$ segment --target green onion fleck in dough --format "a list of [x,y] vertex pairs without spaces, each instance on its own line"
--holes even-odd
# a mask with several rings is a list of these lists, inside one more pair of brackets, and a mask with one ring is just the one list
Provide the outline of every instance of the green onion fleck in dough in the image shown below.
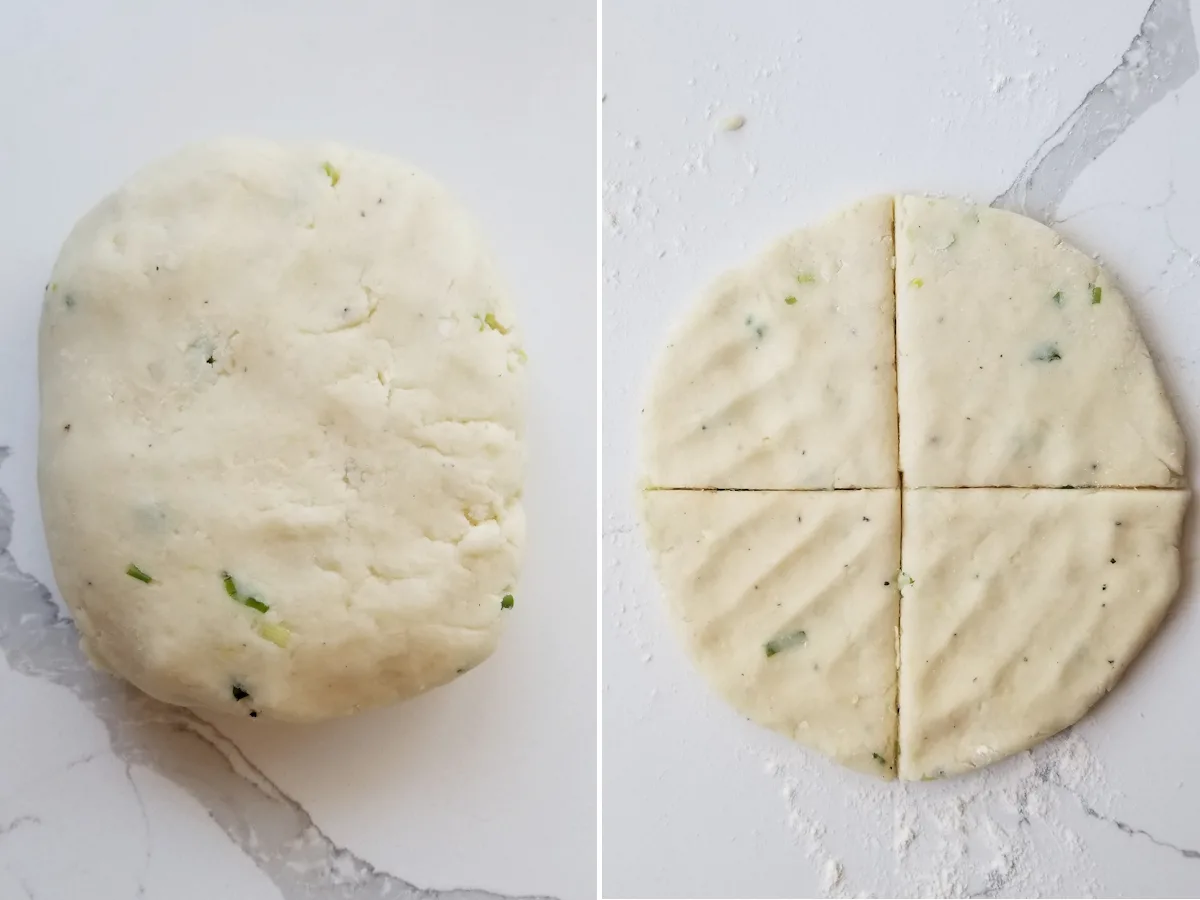
[[787,296],[785,299],[785,303],[788,305],[793,305],[797,303],[797,298],[794,296]]
[[237,683],[234,683],[231,688],[233,699],[236,701],[240,701],[250,696],[248,691],[241,685]]
[[1032,361],[1050,362],[1062,360],[1062,356],[1056,344],[1052,343],[1047,343],[1036,348],[1031,357]]
[[764,645],[765,655],[769,658],[785,650],[806,644],[807,640],[806,631],[799,630],[771,640]]
[[264,622],[260,624],[258,631],[260,635],[265,639],[273,643],[282,648],[286,648],[288,644],[291,634],[290,630],[284,626],[279,624],[268,622]]
[[514,606],[514,599],[512,594],[505,594],[501,601],[501,609],[512,609]]
[[340,179],[340,172],[329,161],[324,162],[322,167],[326,175],[330,178],[331,186],[336,187],[336,186]]
[[1091,287],[1091,301],[1092,305],[1097,305],[1101,303],[1102,293],[1101,287],[1093,284]]
[[525,351],[521,348],[517,348],[514,352],[522,363],[526,363],[528,361],[528,357]]
[[1057,291],[1052,295],[1052,299],[1055,304],[1060,307],[1063,305],[1063,295],[1062,291]]
[[267,612],[270,608],[268,604],[252,596],[244,596],[238,590],[235,582],[231,575],[227,571],[221,573],[222,579],[226,593],[233,599],[242,604],[261,613]]
[[886,765],[886,761],[885,757],[874,751],[872,754],[873,759],[881,765]]
[[916,288],[920,288],[924,286],[924,281],[921,277],[917,277],[910,280],[910,285]]
[[246,597],[244,598],[240,598],[242,603],[248,607],[253,609],[259,612],[264,613],[268,611],[270,607],[264,602],[253,597]]
[[135,564],[131,563],[126,570],[126,574],[131,577],[147,584],[153,583],[153,579],[143,571]]
[[803,285],[816,283],[817,279],[815,275],[811,273],[801,273],[796,276],[797,283]]
[[499,323],[493,314],[489,312],[484,317],[484,323],[490,328],[504,335],[508,334],[509,329]]

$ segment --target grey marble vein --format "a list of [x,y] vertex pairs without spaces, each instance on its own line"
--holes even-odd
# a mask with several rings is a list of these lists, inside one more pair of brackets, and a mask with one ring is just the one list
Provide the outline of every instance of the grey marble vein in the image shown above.
[[1105,79],[1091,89],[1061,125],[1038,148],[1009,187],[991,203],[1047,222],[1051,221],[1065,195],[1078,176],[1128,129],[1142,114],[1192,77],[1200,68],[1200,61],[1188,0],[1153,0],[1135,37],[1117,65]]
[[13,831],[29,825],[40,825],[42,820],[38,817],[33,815],[21,815],[8,822],[0,825],[0,836],[6,835]]
[[[220,732],[188,711],[160,703],[116,679],[94,671],[81,652],[73,625],[62,613],[47,587],[20,569],[9,551],[14,516],[8,497],[0,491],[0,650],[15,670],[68,688],[106,725],[114,754],[130,768],[136,765],[154,769],[192,794],[208,811],[214,821],[278,888],[286,900],[495,900],[503,895],[475,889],[426,890],[382,871],[331,841],[299,804],[283,793]],[[0,465],[8,455],[8,449],[0,446]]]
[[1187,859],[1200,859],[1200,850],[1185,848],[1164,840],[1149,832],[1123,821],[1099,812],[1090,800],[1078,791],[1064,783],[1055,771],[1047,768],[1038,770],[1035,774],[1040,779],[1071,794],[1078,802],[1084,814],[1091,818],[1113,825],[1119,830],[1131,836],[1141,835],[1157,846],[1175,851]]
[[1200,859],[1200,850],[1185,848],[1161,839],[1145,830],[1131,825],[1123,821],[1103,815],[1080,798],[1081,807],[1087,816],[1113,825],[1121,831],[1131,836],[1139,835],[1144,837],[1157,846],[1177,852],[1186,859]]

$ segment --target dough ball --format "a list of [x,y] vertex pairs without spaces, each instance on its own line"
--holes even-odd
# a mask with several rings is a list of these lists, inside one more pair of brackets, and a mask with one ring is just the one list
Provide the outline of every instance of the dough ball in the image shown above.
[[391,702],[448,682],[489,656],[512,606],[524,528],[522,508],[524,362],[508,297],[485,243],[468,217],[436,182],[401,162],[332,145],[230,140],[192,147],[139,173],[78,223],[61,252],[47,289],[40,336],[41,426],[40,480],[44,519],[56,578],[92,660],[165,702],[231,713],[313,721]]

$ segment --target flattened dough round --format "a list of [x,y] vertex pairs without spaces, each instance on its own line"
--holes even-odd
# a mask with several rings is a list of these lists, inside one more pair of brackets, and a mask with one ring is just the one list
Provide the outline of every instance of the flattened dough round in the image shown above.
[[483,239],[459,206],[430,178],[395,160],[334,145],[286,145],[237,139],[192,147],[139,173],[79,222],[62,250],[46,292],[40,339],[42,504],[56,579],[92,660],[168,703],[309,721],[391,702],[442,684],[484,660],[494,649],[517,574],[524,527],[522,507],[524,361],[507,296]]
[[1075,722],[1113,685],[1159,624],[1179,584],[1179,535],[1186,503],[1182,434],[1124,296],[1095,262],[1031,219],[953,201],[896,197],[867,201],[815,228],[796,232],[753,262],[719,279],[675,330],[652,379],[643,425],[645,529],[673,621],[697,667],[729,703],[745,715],[859,770],[917,780],[962,772],[1019,751]]

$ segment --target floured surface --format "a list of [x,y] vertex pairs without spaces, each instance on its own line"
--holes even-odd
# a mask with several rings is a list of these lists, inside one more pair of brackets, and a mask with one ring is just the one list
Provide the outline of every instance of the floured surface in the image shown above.
[[755,260],[722,276],[687,312],[662,351],[649,391],[642,423],[643,479],[648,486],[773,489],[867,487],[891,487],[897,485],[896,406],[893,346],[892,199],[884,196],[863,202],[814,227],[793,232]]
[[404,698],[449,681],[489,656],[502,626],[502,597],[514,591],[525,524],[521,504],[524,364],[507,295],[486,246],[465,212],[433,180],[398,161],[333,145],[291,145],[231,140],[189,148],[146,169],[89,213],[68,238],[47,287],[41,333],[41,499],[56,578],[92,658],[163,701],[245,715],[251,711],[290,719],[321,719]]
[[1183,438],[1126,299],[1096,261],[1066,244],[1052,229],[1015,214],[942,200],[908,196],[897,199],[897,319],[901,460],[906,486],[1164,486],[1182,484]]
[[1096,822],[1110,822],[1113,790],[1092,748],[1072,730],[969,778],[917,784],[901,782],[886,784],[859,779],[843,782],[832,779],[813,759],[796,752],[758,751],[766,778],[779,797],[772,811],[794,842],[794,851],[821,880],[819,895],[837,897],[1027,897],[1100,896],[1097,861],[1083,840]]
[[[1195,434],[1200,358],[1196,353],[1198,220],[1194,206],[1200,78],[1177,90],[1186,66],[1167,67],[1171,48],[1193,43],[1187,3],[1154,3],[1153,10],[1180,15],[1187,28],[1138,29],[1151,4],[1093,3],[1084,17],[1061,5],[981,0],[952,8],[931,3],[863,8],[829,3],[807,9],[802,21],[784,7],[764,8],[752,19],[708,0],[663,10],[627,2],[605,19],[604,278],[605,433],[604,844],[605,891],[613,896],[821,896],[830,859],[843,869],[832,896],[1191,896],[1199,863],[1116,822],[1182,848],[1200,849],[1196,815],[1200,783],[1189,774],[1200,725],[1178,709],[1200,702],[1193,661],[1200,620],[1188,581],[1165,626],[1107,699],[1070,732],[967,776],[926,783],[882,783],[849,773],[775,734],[736,721],[677,653],[636,522],[638,404],[667,327],[699,273],[752,253],[766,241],[857,196],[899,188],[986,199],[1028,186],[1030,197],[1054,199],[1034,214],[1077,246],[1099,253],[1129,299],[1188,438]],[[720,132],[717,123],[735,111],[748,117],[742,131]],[[869,48],[914,48],[901,67],[890,52],[862,52]]]
[[904,582],[901,612],[900,722],[901,776],[907,779],[938,777],[977,768],[1030,746],[1076,721],[1113,686],[1161,620],[1179,584],[1179,540],[1188,495],[1183,491],[1000,490],[906,490],[904,497]]
[[739,712],[850,767],[891,778],[895,764],[897,572],[900,530],[898,490],[828,492],[647,491],[643,500],[647,541],[656,560],[671,618],[695,664],[719,694]]

